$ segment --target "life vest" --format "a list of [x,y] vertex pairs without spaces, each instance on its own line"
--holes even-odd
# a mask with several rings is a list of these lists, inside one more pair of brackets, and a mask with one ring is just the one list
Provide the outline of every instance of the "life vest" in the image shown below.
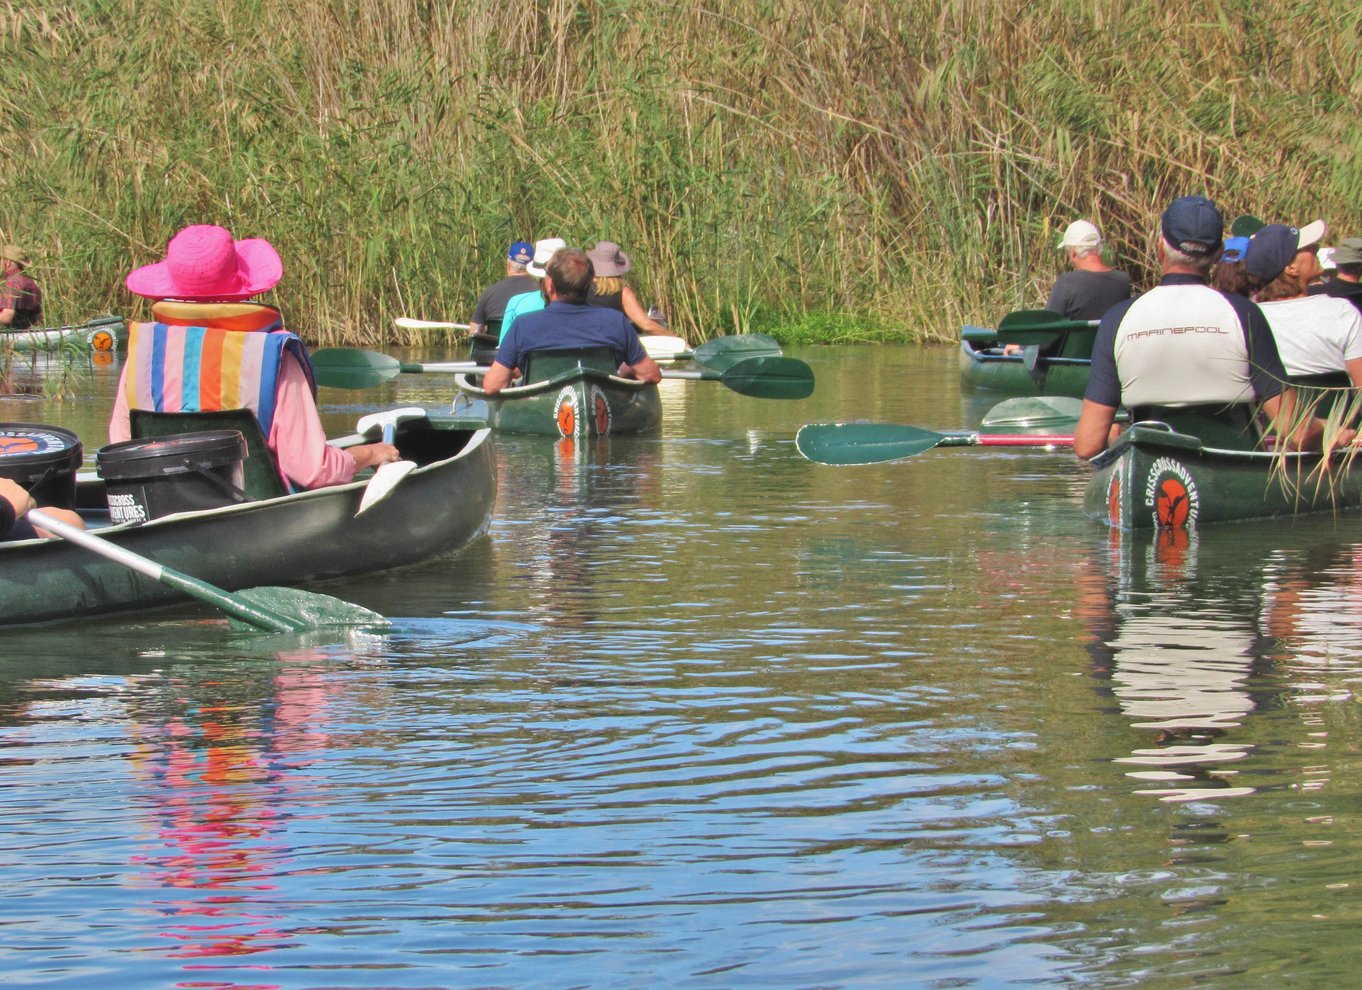
[[279,310],[257,303],[198,304],[162,301],[152,306],[156,322],[130,323],[125,388],[128,408],[163,412],[194,412],[249,408],[254,414],[266,439],[270,436],[275,411],[276,387],[284,353],[293,352],[316,394],[310,362],[301,338],[283,329]]

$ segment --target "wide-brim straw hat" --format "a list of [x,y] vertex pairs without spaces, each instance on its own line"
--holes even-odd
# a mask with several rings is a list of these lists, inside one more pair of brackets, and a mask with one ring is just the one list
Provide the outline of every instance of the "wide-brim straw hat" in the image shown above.
[[243,300],[271,289],[282,278],[282,262],[276,250],[264,239],[235,240],[225,228],[213,225],[191,225],[178,232],[168,244],[166,259],[134,270],[126,278],[127,289],[136,294],[151,299],[172,299],[226,301]]
[[618,244],[607,241],[598,241],[596,245],[586,253],[593,266],[595,277],[616,277],[624,275],[631,269],[632,265],[628,256],[622,252]]
[[0,257],[26,268],[30,266],[30,259],[26,251],[14,244],[6,244],[0,250]]

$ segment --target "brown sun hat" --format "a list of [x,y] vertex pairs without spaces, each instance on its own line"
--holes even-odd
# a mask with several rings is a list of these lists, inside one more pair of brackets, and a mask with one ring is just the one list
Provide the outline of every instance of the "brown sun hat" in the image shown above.
[[630,259],[621,250],[617,243],[606,241],[598,241],[594,248],[586,253],[593,266],[594,274],[598,277],[617,277],[626,274],[632,267]]

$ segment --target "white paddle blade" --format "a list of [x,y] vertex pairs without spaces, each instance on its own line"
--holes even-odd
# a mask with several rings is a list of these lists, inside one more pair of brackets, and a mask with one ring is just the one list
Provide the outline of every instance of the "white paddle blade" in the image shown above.
[[366,486],[356,516],[360,515],[391,495],[406,476],[418,466],[415,462],[404,460],[382,464]]
[[674,360],[678,354],[690,351],[686,340],[677,336],[643,335],[640,340],[648,356],[655,361],[664,360]]

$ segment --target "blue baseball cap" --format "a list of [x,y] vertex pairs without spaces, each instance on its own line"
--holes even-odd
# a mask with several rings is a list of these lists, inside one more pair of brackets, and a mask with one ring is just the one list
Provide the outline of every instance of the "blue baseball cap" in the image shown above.
[[532,245],[524,241],[516,241],[511,244],[507,254],[508,260],[520,264],[528,264],[533,258],[533,249]]
[[1178,198],[1163,213],[1161,221],[1161,232],[1165,240],[1181,253],[1196,257],[1205,257],[1221,250],[1224,225],[1223,216],[1212,201],[1202,196],[1191,195]]
[[1234,263],[1244,261],[1250,242],[1250,238],[1246,236],[1232,236],[1224,241],[1224,252],[1221,257],[1221,262]]

